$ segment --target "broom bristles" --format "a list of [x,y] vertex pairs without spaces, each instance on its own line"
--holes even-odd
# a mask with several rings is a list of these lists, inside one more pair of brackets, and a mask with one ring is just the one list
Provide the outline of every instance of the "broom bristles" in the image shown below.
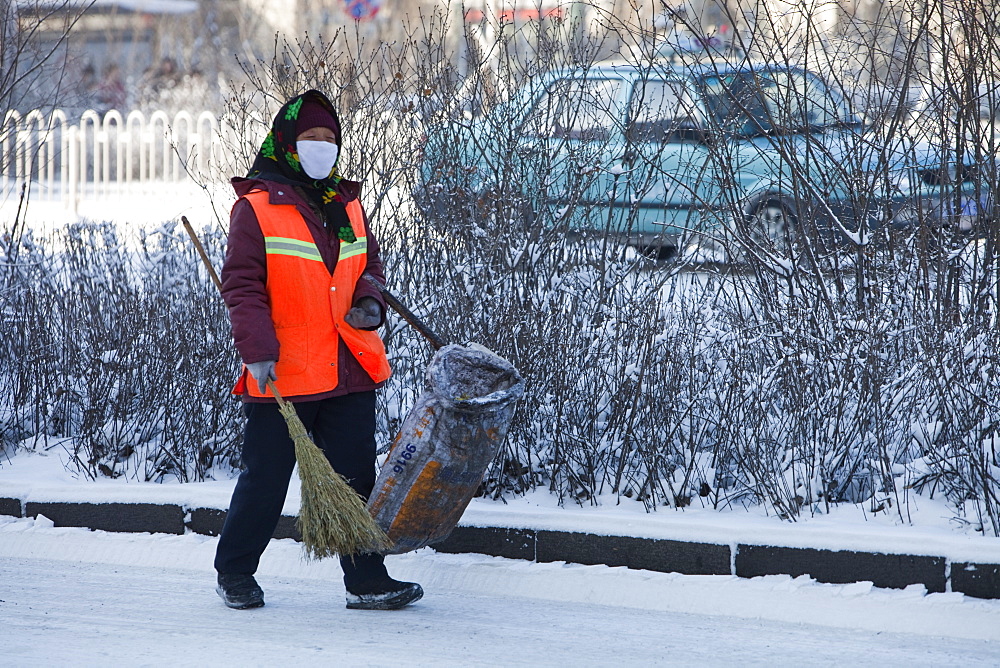
[[293,442],[301,480],[301,505],[297,523],[307,557],[318,559],[339,555],[346,556],[369,552],[384,552],[391,548],[392,543],[368,512],[362,499],[343,476],[335,472],[324,454],[309,437],[292,404],[286,403],[279,408],[286,421]]

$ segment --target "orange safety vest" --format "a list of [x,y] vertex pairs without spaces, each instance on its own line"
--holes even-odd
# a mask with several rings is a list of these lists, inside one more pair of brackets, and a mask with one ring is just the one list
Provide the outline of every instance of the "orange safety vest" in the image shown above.
[[[346,203],[346,210],[357,241],[349,243],[341,240],[338,260],[332,277],[305,221],[294,205],[271,205],[267,191],[252,191],[243,197],[252,205],[264,237],[267,272],[266,288],[280,351],[275,370],[277,390],[285,397],[319,394],[335,389],[339,385],[338,341],[341,337],[361,366],[376,383],[387,380],[391,373],[383,342],[376,332],[354,329],[343,319],[352,305],[354,290],[364,271],[367,261],[367,238],[361,206],[357,199]],[[269,389],[262,395],[255,382],[246,382],[248,374],[246,368],[233,393],[256,396],[272,396]]]

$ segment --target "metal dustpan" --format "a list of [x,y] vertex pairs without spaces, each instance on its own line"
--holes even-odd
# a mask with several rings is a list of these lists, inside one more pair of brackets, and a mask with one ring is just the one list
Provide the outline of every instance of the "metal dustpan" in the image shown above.
[[437,350],[426,372],[426,387],[404,421],[379,474],[368,503],[368,510],[393,544],[386,554],[401,554],[442,540],[450,534],[478,489],[487,468],[496,456],[505,438],[518,400],[524,392],[524,380],[511,363],[479,345],[446,345],[376,280],[365,277],[381,291],[389,305],[430,340]]

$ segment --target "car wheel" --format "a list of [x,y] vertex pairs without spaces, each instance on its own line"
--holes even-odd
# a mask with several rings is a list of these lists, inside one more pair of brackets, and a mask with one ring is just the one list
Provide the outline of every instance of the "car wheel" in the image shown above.
[[749,231],[752,242],[762,248],[775,250],[785,255],[797,254],[800,232],[795,214],[789,206],[778,200],[769,200],[759,205],[749,219]]

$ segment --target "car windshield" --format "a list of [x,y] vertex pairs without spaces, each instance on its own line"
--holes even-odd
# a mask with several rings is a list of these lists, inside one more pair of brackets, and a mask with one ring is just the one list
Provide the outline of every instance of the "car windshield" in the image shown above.
[[713,124],[724,132],[746,137],[819,131],[823,129],[857,124],[858,120],[848,111],[841,97],[822,83],[817,77],[801,71],[790,70],[767,71],[769,70],[705,76],[699,80]]

